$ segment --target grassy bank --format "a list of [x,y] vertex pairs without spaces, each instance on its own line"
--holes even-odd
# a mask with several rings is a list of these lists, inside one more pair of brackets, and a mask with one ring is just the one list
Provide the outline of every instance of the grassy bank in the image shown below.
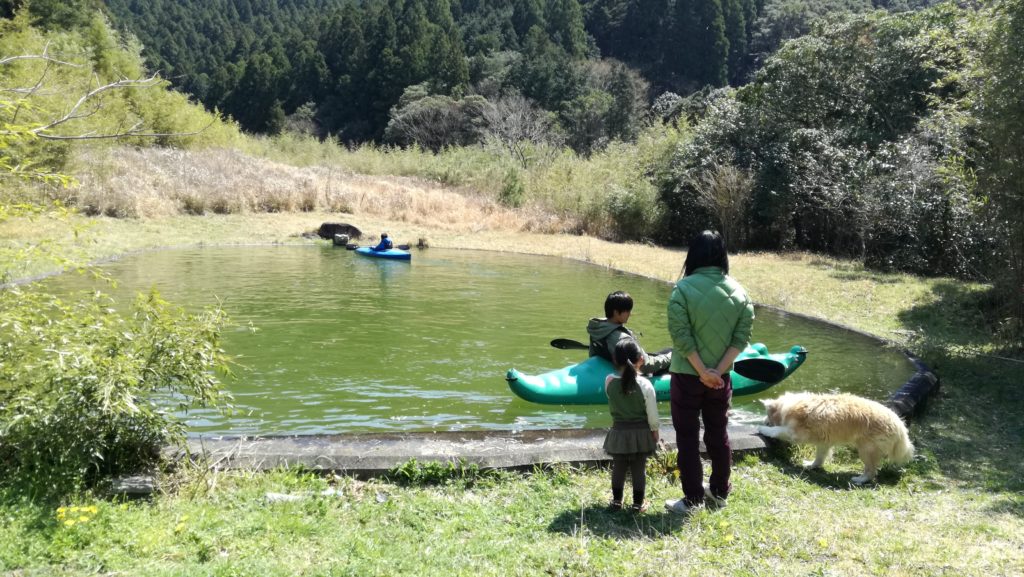
[[[872,273],[853,263],[805,255],[746,254],[732,258],[733,271],[760,302],[836,321],[912,346],[943,376],[943,390],[910,431],[922,457],[901,474],[887,469],[877,486],[853,490],[848,480],[859,471],[855,454],[843,450],[825,472],[806,474],[793,465],[810,452],[779,450],[763,457],[746,457],[738,464],[729,507],[683,520],[662,514],[659,500],[678,497],[679,489],[667,476],[651,480],[649,493],[656,507],[640,516],[602,511],[608,496],[606,471],[556,470],[414,486],[317,477],[300,473],[186,473],[151,501],[124,504],[84,495],[69,503],[39,505],[0,498],[0,570],[16,574],[273,575],[1015,575],[1024,565],[1024,400],[1018,395],[1024,364],[993,357],[1004,356],[977,313],[988,288],[944,280]],[[483,225],[468,212],[457,219],[430,215],[418,223],[387,211],[372,213],[302,213],[169,216],[158,220],[94,219],[87,235],[70,236],[67,222],[18,220],[0,224],[0,237],[28,242],[49,240],[56,251],[76,250],[91,259],[157,246],[282,242],[315,242],[295,236],[327,220],[352,222],[368,233],[386,229],[401,242],[425,237],[433,247],[502,250],[563,256],[666,280],[677,277],[683,253],[651,246],[612,244],[586,237],[521,232],[516,224]],[[316,493],[330,485],[339,495],[268,504],[265,493]],[[28,263],[25,273],[40,272],[40,266]],[[86,508],[58,511],[58,505]]]

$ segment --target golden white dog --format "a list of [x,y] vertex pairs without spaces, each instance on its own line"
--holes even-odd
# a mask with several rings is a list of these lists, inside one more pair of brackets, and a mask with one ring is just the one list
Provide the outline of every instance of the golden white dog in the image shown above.
[[820,468],[831,454],[833,445],[851,445],[856,448],[864,465],[864,473],[851,479],[854,484],[862,484],[874,479],[882,460],[887,459],[897,464],[903,464],[912,460],[914,448],[909,439],[906,427],[900,418],[890,409],[877,402],[847,394],[785,393],[777,399],[762,401],[767,410],[767,425],[759,426],[759,432],[765,436],[799,444],[812,444],[817,446],[816,459],[804,463],[805,468]]

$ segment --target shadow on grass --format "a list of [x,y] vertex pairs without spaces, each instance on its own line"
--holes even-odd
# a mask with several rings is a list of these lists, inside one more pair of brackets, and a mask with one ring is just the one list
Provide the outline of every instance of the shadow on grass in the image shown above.
[[1024,392],[1021,388],[1024,378],[1016,367],[994,368],[986,360],[978,358],[946,359],[945,369],[937,369],[943,376],[943,387],[926,412],[911,430],[918,448],[934,454],[943,475],[987,490],[1019,492],[1024,490],[1024,417]]
[[994,513],[1007,513],[1024,518],[1024,495],[1019,495],[1007,496],[1006,498],[998,500],[987,509]]
[[867,280],[877,284],[900,284],[904,282],[903,280],[890,274],[881,273],[877,273],[869,271],[835,271],[830,275],[834,278],[845,281],[860,281]]
[[[0,494],[0,518],[6,513],[12,517],[6,522],[13,522],[13,515],[19,517],[26,530],[42,536],[48,540],[52,539],[58,528],[56,504],[37,502],[17,494],[4,490]],[[0,568],[4,564],[0,560]]]
[[933,455],[942,474],[985,490],[1018,492],[1024,490],[1024,386],[1024,356],[1019,343],[995,343],[993,315],[998,306],[995,290],[952,281],[942,281],[934,285],[934,301],[913,308],[899,315],[899,319],[913,336],[911,346],[941,380],[941,387],[922,414],[911,427],[911,436],[919,450]]
[[632,513],[628,508],[618,511],[609,511],[606,505],[596,505],[562,511],[548,526],[548,532],[559,533],[578,537],[581,533],[605,538],[626,539],[642,539],[655,538],[676,532],[689,522],[690,518],[665,511],[660,502],[652,502],[648,511],[644,513]]
[[879,284],[899,284],[905,281],[899,275],[866,269],[861,264],[853,262],[839,262],[818,258],[808,261],[809,266],[822,270],[830,271],[830,276],[840,280],[855,281],[867,280]]
[[[930,302],[916,306],[899,314],[898,319],[913,336],[912,346],[926,351],[937,348],[991,346],[996,332],[996,320],[999,303],[996,291],[992,289],[950,280],[935,282],[932,291],[934,299]],[[1012,346],[1007,342],[1005,354],[1012,354]]]
[[858,486],[851,480],[862,473],[862,464],[855,451],[845,447],[836,447],[832,458],[827,461],[822,469],[805,469],[801,464],[807,455],[802,455],[800,446],[773,440],[764,454],[764,461],[778,467],[782,473],[831,490],[855,490],[868,489],[879,485],[894,486],[899,483],[902,475],[899,469],[889,466],[883,466],[873,482]]

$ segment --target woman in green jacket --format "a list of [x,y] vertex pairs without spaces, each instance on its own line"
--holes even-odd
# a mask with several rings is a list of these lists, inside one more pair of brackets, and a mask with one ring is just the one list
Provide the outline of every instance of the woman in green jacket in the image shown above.
[[[673,344],[670,397],[671,415],[677,438],[679,471],[684,495],[683,499],[666,501],[665,506],[671,511],[684,514],[703,503],[706,497],[716,505],[723,506],[731,489],[730,477],[732,461],[727,426],[732,389],[729,373],[736,357],[748,345],[754,316],[753,306],[742,286],[729,275],[728,256],[723,238],[717,232],[705,231],[696,236],[689,245],[682,278],[678,281],[670,297],[668,308],[668,326]],[[699,449],[700,418],[704,424],[704,441],[712,466],[709,484],[704,486]]]

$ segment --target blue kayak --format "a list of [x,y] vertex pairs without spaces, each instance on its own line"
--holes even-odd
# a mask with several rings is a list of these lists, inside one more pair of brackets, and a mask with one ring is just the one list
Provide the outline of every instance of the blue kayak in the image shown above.
[[[528,401],[545,404],[607,404],[604,388],[605,378],[614,371],[612,364],[603,358],[595,356],[575,365],[537,375],[525,375],[513,368],[507,372],[506,379],[513,393]],[[794,346],[786,354],[770,354],[764,344],[758,343],[748,346],[736,359],[769,358],[782,362],[787,367],[781,379],[773,382],[757,381],[742,376],[733,371],[731,377],[733,396],[751,395],[763,391],[792,374],[805,361],[807,352],[801,345]],[[658,401],[668,401],[670,396],[670,374],[666,373],[648,377],[654,386]]]
[[355,252],[364,256],[378,258],[396,260],[411,260],[411,252],[393,248],[379,251],[369,247],[360,247],[355,249]]

